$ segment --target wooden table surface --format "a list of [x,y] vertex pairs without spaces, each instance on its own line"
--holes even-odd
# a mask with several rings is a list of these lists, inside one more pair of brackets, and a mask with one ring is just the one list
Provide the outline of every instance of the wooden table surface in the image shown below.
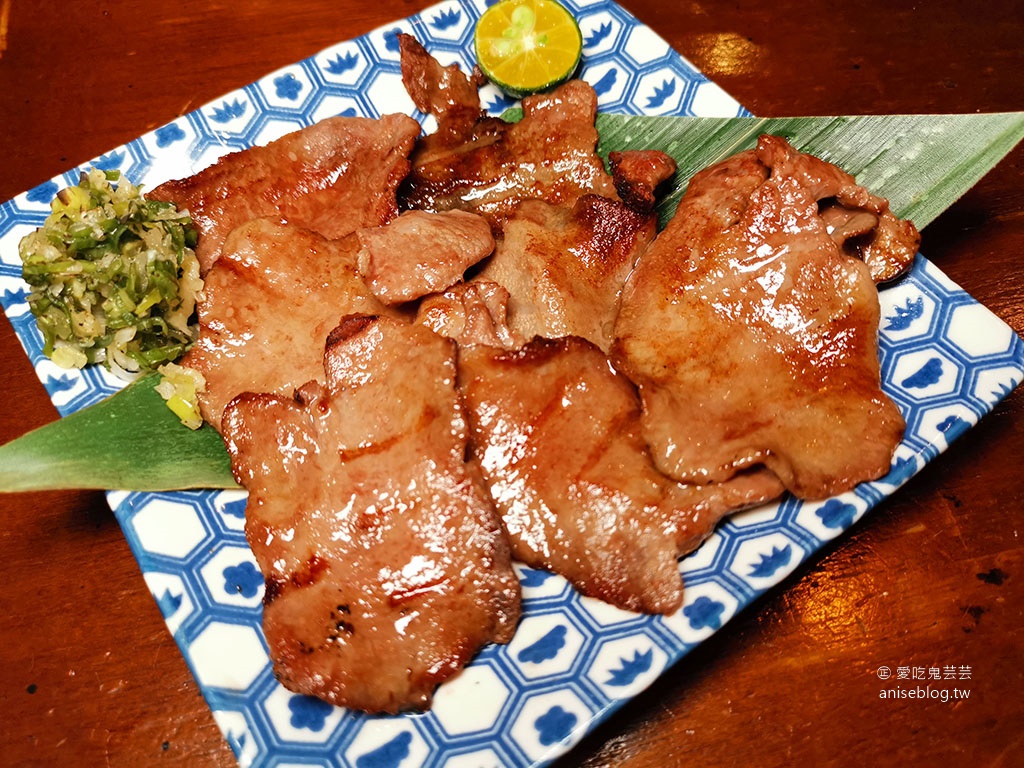
[[[914,480],[684,660],[582,742],[558,766],[881,765],[1024,766],[1024,551],[1021,534],[1024,499],[1024,392],[1017,391]],[[102,494],[93,491],[0,495],[0,559],[7,573],[0,604],[0,764],[16,766],[230,766],[235,762],[166,627]],[[251,0],[154,3],[0,0],[0,201],[23,191],[277,68],[426,7],[430,0]],[[757,115],[1024,110],[1024,15],[1017,0],[905,4],[884,0],[845,4],[813,0],[801,3],[623,0],[625,6]],[[923,233],[923,253],[1021,334],[1024,329],[1024,150],[1021,146]],[[0,442],[57,417],[6,320],[0,320],[3,396],[0,408]],[[879,700],[881,666],[970,666],[967,701]]]

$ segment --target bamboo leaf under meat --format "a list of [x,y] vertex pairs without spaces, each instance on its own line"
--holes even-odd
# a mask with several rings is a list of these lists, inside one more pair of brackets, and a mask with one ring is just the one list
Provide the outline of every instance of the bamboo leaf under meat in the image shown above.
[[93,405],[30,432],[0,447],[0,490],[10,492],[72,488],[141,490],[150,491],[195,488],[235,488],[228,455],[219,434],[208,424],[194,431],[184,426],[154,389],[161,377],[155,372],[141,377],[113,395]]
[[798,149],[828,161],[855,176],[860,185],[889,200],[894,214],[912,220],[920,230],[961,197],[1024,137],[1024,112],[996,113],[760,118],[683,118],[599,114],[596,123],[600,138],[598,150],[601,154],[629,149],[656,148],[672,156],[679,165],[675,180],[658,207],[662,224],[670,218],[692,174],[743,149],[754,148],[758,135],[768,133],[784,136]]

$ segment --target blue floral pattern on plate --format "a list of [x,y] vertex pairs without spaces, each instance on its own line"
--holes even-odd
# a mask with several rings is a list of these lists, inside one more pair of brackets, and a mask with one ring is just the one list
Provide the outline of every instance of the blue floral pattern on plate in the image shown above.
[[[462,674],[439,689],[431,712],[422,715],[374,717],[348,712],[286,690],[273,678],[260,625],[263,586],[243,533],[244,492],[108,493],[108,498],[152,593],[240,765],[375,766],[380,768],[536,766],[549,763],[757,597],[900,486],[1008,394],[1024,377],[1024,344],[1011,330],[920,256],[910,276],[882,291],[881,351],[884,386],[907,418],[908,429],[888,476],[825,502],[804,503],[791,498],[732,517],[679,566],[687,584],[685,606],[673,617],[638,616],[580,596],[559,577],[518,566],[524,590],[524,619],[510,645],[487,647]],[[91,165],[118,169],[147,187],[200,170],[228,151],[264,142],[329,115],[413,114],[429,129],[430,119],[416,111],[401,85],[395,32],[412,31],[440,60],[470,68],[472,27],[490,1],[448,0],[419,14],[331,48],[240,89],[96,159]],[[632,113],[721,116],[746,114],[743,108],[691,66],[654,33],[613,2],[568,0],[585,37],[583,77],[597,89],[602,110]],[[78,167],[0,206],[0,301],[58,411],[65,415],[111,394],[120,384],[98,368],[75,373],[58,369],[42,356],[40,336],[28,311],[17,252],[17,240],[44,220],[56,189],[77,182]],[[490,85],[482,91],[483,103],[496,114],[512,103]]]

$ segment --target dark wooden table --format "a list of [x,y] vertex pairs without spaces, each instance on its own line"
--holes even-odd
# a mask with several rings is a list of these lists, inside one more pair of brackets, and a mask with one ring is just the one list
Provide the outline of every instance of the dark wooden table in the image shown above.
[[[566,766],[881,765],[1024,766],[1024,470],[1024,392],[1017,391],[907,486],[660,679],[558,763]],[[230,766],[235,762],[171,637],[101,493],[58,492],[0,496],[0,560],[7,574],[0,603],[0,764],[16,766]],[[428,6],[427,0],[301,0],[145,3],[0,0],[0,199],[6,199],[279,67]],[[906,4],[883,0],[856,3],[626,0],[622,3],[752,111],[762,115],[1024,110],[1024,13],[1016,0]],[[1024,148],[1018,148],[967,195],[924,231],[922,249],[937,265],[1019,332],[1024,329]],[[0,324],[3,395],[0,410],[0,442],[57,417],[5,319]],[[970,699],[953,704],[920,700],[881,701],[875,671],[880,665],[970,666]]]

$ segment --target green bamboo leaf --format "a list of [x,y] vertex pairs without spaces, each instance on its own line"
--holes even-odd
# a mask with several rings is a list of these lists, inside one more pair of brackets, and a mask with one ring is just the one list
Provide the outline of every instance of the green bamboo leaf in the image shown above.
[[207,425],[196,431],[185,428],[154,389],[161,377],[157,374],[148,374],[96,404],[26,434],[0,447],[0,491],[12,492],[69,488],[151,491],[193,488],[236,488],[225,447],[218,433]]
[[599,153],[632,149],[657,148],[672,156],[679,164],[674,184],[658,208],[662,225],[670,218],[691,176],[702,168],[755,145],[759,134],[770,133],[786,137],[796,148],[829,161],[855,176],[860,184],[876,194],[888,198],[893,211],[902,218],[910,218],[920,230],[948,208],[1024,138],[1024,112],[1005,113],[763,118],[684,118],[598,114]]
[[[662,224],[671,216],[692,174],[704,167],[755,145],[758,134],[773,133],[787,137],[797,148],[830,161],[854,175],[865,188],[889,199],[894,211],[922,228],[958,199],[1024,137],[1024,113],[768,118],[681,118],[599,114],[600,153],[645,148],[660,149],[673,156],[679,166],[672,188],[658,209]],[[0,492],[66,488],[146,490],[236,487],[224,445],[217,433],[207,425],[195,432],[184,428],[153,389],[158,377],[148,375],[99,404],[39,429],[0,447]]]

